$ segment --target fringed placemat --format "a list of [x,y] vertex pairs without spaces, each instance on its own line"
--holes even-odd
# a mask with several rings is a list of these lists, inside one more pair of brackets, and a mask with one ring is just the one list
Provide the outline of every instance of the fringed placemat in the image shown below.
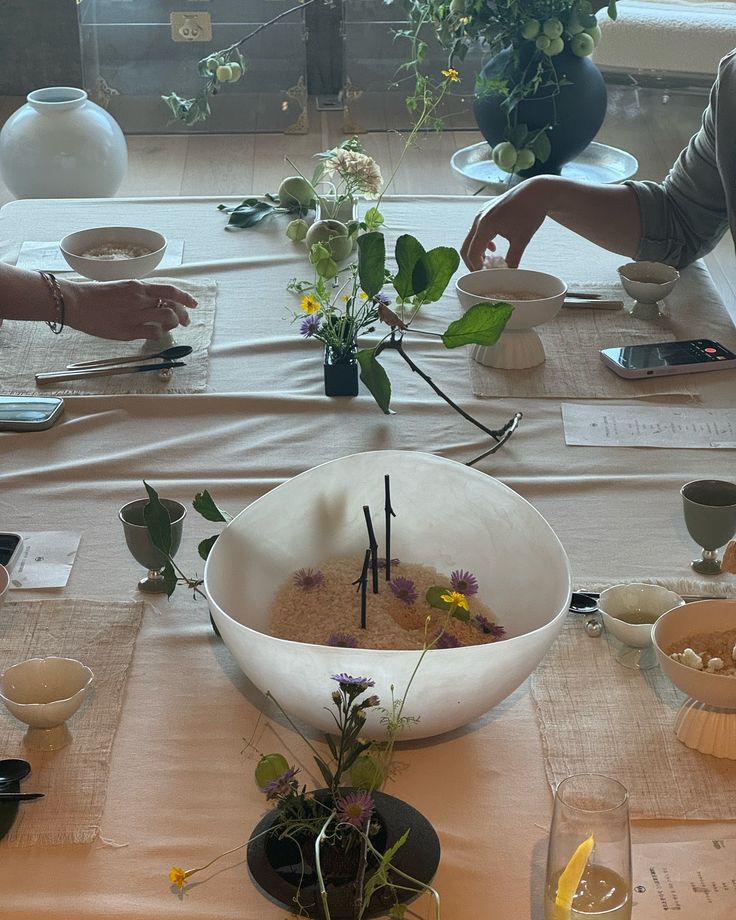
[[[482,398],[511,397],[524,398],[544,397],[605,399],[642,397],[656,395],[691,395],[691,390],[677,377],[622,379],[604,365],[599,354],[600,349],[625,345],[674,341],[675,337],[665,318],[661,325],[636,318],[626,309],[614,311],[585,308],[576,309],[564,307],[554,320],[535,329],[543,343],[546,358],[543,364],[527,369],[505,370],[481,365],[472,358],[473,348],[468,349],[470,378],[473,395]],[[601,294],[603,299],[622,300],[630,305],[621,289],[588,282],[570,283],[570,290],[583,290]]]
[[95,676],[91,691],[79,710],[67,723],[73,740],[68,746],[55,752],[28,752],[22,744],[26,726],[14,718],[4,707],[0,707],[0,757],[27,759],[33,770],[21,789],[45,793],[45,798],[20,806],[14,826],[1,843],[0,847],[90,843],[98,834],[107,792],[110,754],[119,719],[127,676],[144,608],[144,602],[106,603],[84,600],[60,599],[5,603],[0,620],[0,670],[32,657],[60,656],[78,659],[91,668]]
[[[86,395],[192,393],[206,389],[208,370],[208,349],[213,335],[217,288],[216,282],[208,279],[197,281],[155,277],[155,283],[173,284],[191,294],[198,302],[198,307],[189,311],[191,322],[187,327],[181,326],[157,342],[123,342],[97,338],[67,327],[58,336],[52,335],[44,323],[34,322],[6,321],[0,331],[0,393],[15,395]],[[115,376],[87,378],[49,385],[37,386],[34,374],[41,372],[62,371],[67,364],[116,357],[150,354],[175,344],[192,346],[193,352],[184,359],[186,367],[176,368],[168,381],[162,380],[157,372],[133,373]]]
[[599,639],[588,636],[584,630],[585,616],[570,614],[557,641],[532,676],[531,687],[543,744],[547,777],[553,789],[567,775],[583,772],[601,773],[616,778],[629,790],[631,817],[643,819],[736,820],[736,763],[691,750],[677,740],[674,729],[675,717],[685,697],[671,684],[658,667],[643,671],[628,670],[614,659],[620,645],[604,631]]

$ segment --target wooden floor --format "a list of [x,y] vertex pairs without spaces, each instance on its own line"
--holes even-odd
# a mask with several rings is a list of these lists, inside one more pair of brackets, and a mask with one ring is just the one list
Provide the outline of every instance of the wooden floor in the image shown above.
[[[265,134],[128,136],[129,169],[118,196],[250,195],[276,191],[281,179],[293,171],[285,160],[286,156],[303,171],[311,171],[313,153],[338,144],[344,137],[340,112],[310,112],[310,133],[301,135]],[[674,92],[666,98],[660,90],[610,86],[607,118],[596,140],[631,152],[639,162],[638,178],[660,180],[681,149],[697,129],[708,97],[698,93]],[[404,137],[389,130],[365,134],[361,138],[367,150],[381,165],[385,180],[396,170],[391,191],[400,194],[468,194],[466,184],[450,170],[449,160],[454,151],[483,139],[477,132],[448,130],[421,136],[401,161]],[[733,242],[728,235],[706,260],[716,283],[732,314],[736,317],[736,260]],[[0,125],[24,100],[14,97],[0,97]],[[13,198],[0,180],[0,205]]]

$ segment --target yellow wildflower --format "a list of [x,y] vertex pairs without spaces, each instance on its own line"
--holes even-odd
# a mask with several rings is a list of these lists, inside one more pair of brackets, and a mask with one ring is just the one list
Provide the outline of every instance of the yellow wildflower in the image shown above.
[[320,304],[312,295],[305,295],[300,302],[300,309],[310,315],[317,313],[320,309]]
[[447,603],[457,607],[459,607],[467,611],[470,610],[466,596],[462,593],[455,591],[451,591],[446,594],[441,595],[441,599]]
[[460,78],[459,73],[455,68],[442,69],[441,74],[445,77],[451,82],[459,82]]
[[177,886],[178,889],[181,890],[189,873],[180,867],[172,867],[169,872],[169,881]]
[[369,295],[363,291],[361,291],[360,294],[360,298],[363,300],[367,300]]

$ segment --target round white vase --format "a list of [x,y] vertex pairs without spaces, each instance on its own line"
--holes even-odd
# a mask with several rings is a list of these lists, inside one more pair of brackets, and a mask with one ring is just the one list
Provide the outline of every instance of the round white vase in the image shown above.
[[108,197],[114,195],[124,178],[127,167],[127,145],[119,125],[104,109],[89,100],[85,91],[70,87],[52,87],[33,91],[27,97],[27,102],[8,119],[0,132],[0,173],[9,190],[18,198]]

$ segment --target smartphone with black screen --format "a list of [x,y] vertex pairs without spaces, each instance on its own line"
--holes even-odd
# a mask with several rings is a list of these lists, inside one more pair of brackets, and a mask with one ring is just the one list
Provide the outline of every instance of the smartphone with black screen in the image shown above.
[[0,532],[0,565],[2,565],[9,571],[11,571],[22,549],[22,538],[19,534],[10,532]]
[[719,343],[708,339],[693,339],[680,341],[650,344],[641,344],[603,349],[600,353],[602,359],[607,366],[620,376],[628,378],[639,378],[653,376],[671,375],[728,369],[736,367],[736,355]]
[[28,431],[48,429],[56,422],[63,410],[63,399],[56,397],[16,396],[0,396],[0,430],[19,431]]

